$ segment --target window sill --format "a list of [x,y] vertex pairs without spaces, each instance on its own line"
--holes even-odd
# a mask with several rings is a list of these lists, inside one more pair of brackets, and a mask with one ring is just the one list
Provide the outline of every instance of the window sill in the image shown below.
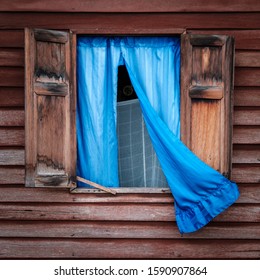
[[[162,194],[166,193],[165,194],[171,193],[170,189],[168,188],[110,188],[113,189],[116,193],[117,194]],[[75,188],[70,190],[70,193],[76,194],[81,193],[85,194],[88,193],[100,193],[102,194],[107,193],[101,190],[92,188],[81,188],[77,187]]]

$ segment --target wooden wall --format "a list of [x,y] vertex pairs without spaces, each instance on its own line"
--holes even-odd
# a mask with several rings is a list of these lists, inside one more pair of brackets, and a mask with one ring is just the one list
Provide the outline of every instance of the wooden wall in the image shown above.
[[[223,6],[220,1],[195,1],[189,0],[159,2],[155,0],[144,6],[144,1],[108,1],[84,1],[70,1],[64,5],[60,0],[52,1],[9,1],[1,0],[0,7],[0,258],[232,258],[260,258],[260,84],[260,2],[256,0],[226,0]],[[168,194],[120,194],[115,197],[105,194],[71,194],[66,190],[24,188],[24,41],[24,27],[31,27],[59,29],[71,29],[78,32],[116,34],[123,24],[126,34],[148,33],[153,34],[162,32],[171,34],[174,29],[181,28],[193,33],[226,34],[234,36],[236,40],[233,148],[233,180],[239,184],[241,196],[236,203],[207,226],[198,232],[180,237],[175,222],[172,196]]]

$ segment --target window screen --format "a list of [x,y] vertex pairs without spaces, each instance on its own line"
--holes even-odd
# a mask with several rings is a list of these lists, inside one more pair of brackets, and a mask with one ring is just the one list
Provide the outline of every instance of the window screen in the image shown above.
[[133,99],[133,100],[118,102],[117,109],[117,130],[119,153],[119,178],[121,187],[161,187],[159,188],[167,187],[167,181],[162,171],[144,122],[140,105],[138,99]]

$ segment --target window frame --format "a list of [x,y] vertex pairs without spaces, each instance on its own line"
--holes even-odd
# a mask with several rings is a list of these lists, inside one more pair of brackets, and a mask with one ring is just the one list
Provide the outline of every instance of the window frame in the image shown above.
[[[71,41],[71,52],[72,68],[73,91],[75,100],[77,97],[77,90],[76,63],[76,53],[77,37],[82,35],[99,36],[176,36],[180,36],[187,33],[187,29],[171,28],[166,30],[164,29],[157,30],[151,29],[145,29],[141,30],[137,29],[129,31],[125,31],[123,27],[121,27],[113,30],[104,28],[96,30],[94,29],[73,29],[70,31]],[[140,187],[136,188],[126,188],[121,187],[117,188],[106,188],[109,189],[113,189],[119,194],[166,194],[171,193],[170,188],[144,188]],[[78,188],[76,182],[76,177],[71,177],[69,184],[70,193],[77,193],[100,194],[100,193],[104,194],[103,190],[92,188]],[[182,79],[180,82],[181,91],[182,93]],[[231,148],[229,157],[231,158],[232,150]],[[230,134],[232,136],[232,129]],[[76,147],[75,154],[77,151]],[[28,181],[27,175],[26,180]],[[51,187],[56,187],[55,185]],[[26,153],[28,154],[28,150]],[[182,64],[181,69],[182,71]],[[232,124],[232,118],[231,121]],[[231,159],[230,162],[231,165]]]

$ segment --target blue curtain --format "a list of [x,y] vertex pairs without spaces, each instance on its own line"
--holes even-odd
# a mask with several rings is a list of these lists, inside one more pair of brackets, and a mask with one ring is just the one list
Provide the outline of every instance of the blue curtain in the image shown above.
[[[78,174],[86,178],[103,184],[107,186],[118,186],[118,179],[116,129],[116,118],[115,114],[116,106],[116,90],[117,68],[120,63],[125,63],[132,83],[140,101],[143,114],[148,131],[154,147],[174,198],[177,225],[181,233],[193,232],[204,226],[217,215],[235,202],[239,195],[237,185],[226,178],[203,162],[195,155],[180,141],[179,112],[180,94],[179,90],[180,60],[180,43],[179,38],[155,37],[124,37],[120,38],[90,38],[79,40],[78,57],[79,96],[77,125],[78,133]],[[88,58],[84,57],[83,52],[92,53]],[[81,98],[94,101],[82,103]],[[81,67],[83,57],[85,67]],[[88,82],[93,85],[89,90]],[[81,125],[87,121],[88,125]],[[85,41],[92,42],[87,45]],[[94,168],[99,168],[98,173]],[[100,41],[100,45],[95,43]]]
[[77,123],[77,144],[78,148],[77,159],[77,174],[82,177],[102,185],[109,187],[118,187],[119,183],[118,176],[118,159],[116,128],[117,71],[120,55],[120,49],[110,47],[110,39],[99,37],[95,38],[87,37],[83,37],[78,40],[77,53],[77,72],[78,88],[77,111],[76,119]]

